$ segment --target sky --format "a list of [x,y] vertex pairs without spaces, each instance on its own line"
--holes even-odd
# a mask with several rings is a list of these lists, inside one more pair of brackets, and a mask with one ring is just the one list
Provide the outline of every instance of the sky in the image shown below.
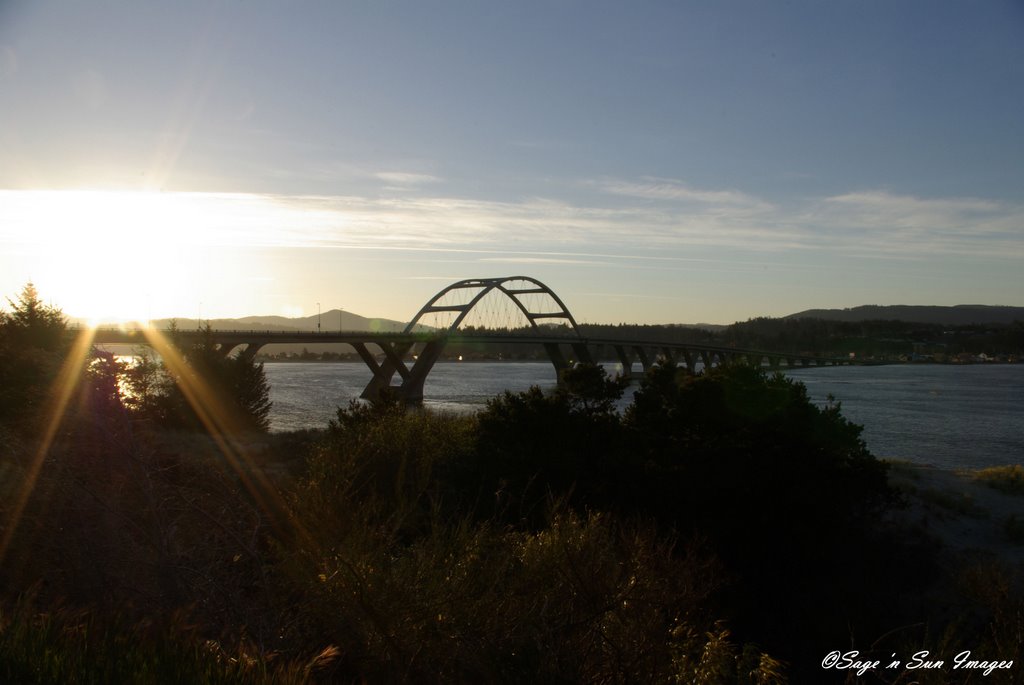
[[88,318],[307,316],[332,309],[407,321],[442,287],[460,279],[524,275],[546,282],[581,322],[720,323],[862,304],[1024,304],[1024,3],[1019,0],[778,0],[699,2],[516,1],[98,2],[0,0],[0,296],[14,297],[28,280],[66,314]]

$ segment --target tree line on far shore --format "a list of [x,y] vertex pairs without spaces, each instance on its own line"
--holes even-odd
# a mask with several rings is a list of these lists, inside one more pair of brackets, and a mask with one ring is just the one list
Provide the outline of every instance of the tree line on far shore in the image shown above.
[[[830,357],[854,357],[888,361],[925,360],[943,362],[954,362],[983,355],[992,360],[1019,361],[1024,358],[1024,322],[949,325],[891,320],[843,321],[809,318],[794,319],[758,318],[710,329],[689,326],[616,324],[580,324],[579,331],[585,337],[616,340],[704,345]],[[540,344],[489,343],[485,346],[463,343],[453,340],[445,348],[444,359],[545,361],[549,358]],[[295,361],[360,361],[359,355],[344,345],[304,347],[296,345],[267,345],[259,355],[260,359]],[[463,331],[528,336],[536,335],[532,328],[475,330],[471,327]],[[619,362],[610,348],[602,361]],[[563,327],[562,333],[568,337],[572,333]]]

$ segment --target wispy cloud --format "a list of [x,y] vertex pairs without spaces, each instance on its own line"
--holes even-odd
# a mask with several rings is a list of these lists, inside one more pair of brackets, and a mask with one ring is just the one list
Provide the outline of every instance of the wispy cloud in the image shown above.
[[610,266],[611,262],[603,261],[578,259],[562,257],[561,258],[547,257],[494,257],[482,258],[478,261],[493,263],[524,264],[548,264],[569,265]]
[[[785,204],[771,203],[735,190],[696,190],[675,182],[639,183],[603,181],[601,186],[616,202],[571,203],[542,197],[504,202],[425,194],[412,189],[385,198],[362,196],[290,196],[247,194],[167,193],[145,195],[14,191],[0,191],[0,241],[8,251],[28,241],[71,235],[87,236],[86,226],[128,234],[155,228],[176,244],[235,247],[312,247],[489,252],[488,260],[530,264],[553,263],[598,264],[635,257],[650,261],[700,255],[699,248],[724,248],[745,253],[760,252],[776,261],[780,253],[813,251],[871,257],[917,258],[932,255],[968,255],[1007,258],[1024,257],[1024,205],[979,198],[923,198],[873,190],[846,193]],[[645,195],[659,198],[655,204],[643,200]]]
[[387,171],[385,172],[377,172],[372,175],[377,179],[396,186],[417,186],[427,184],[441,182],[441,178],[430,174],[396,171]]
[[397,276],[398,279],[403,280],[426,281],[440,281],[448,283],[453,283],[464,279],[464,276],[460,275],[444,276],[440,275],[424,276],[410,275]]
[[815,228],[827,240],[839,239],[842,243],[855,246],[862,250],[892,255],[913,254],[949,254],[1000,257],[1024,257],[1024,205],[979,198],[923,198],[880,191],[865,191],[832,196],[815,203],[793,218]]
[[721,207],[743,207],[769,209],[770,204],[754,196],[735,190],[716,190],[698,189],[677,180],[652,177],[645,177],[637,181],[611,180],[596,183],[605,192],[621,196],[644,199],[706,204]]

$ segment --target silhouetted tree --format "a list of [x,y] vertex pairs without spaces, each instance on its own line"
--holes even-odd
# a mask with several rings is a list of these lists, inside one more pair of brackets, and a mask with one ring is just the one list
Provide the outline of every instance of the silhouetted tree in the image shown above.
[[565,402],[576,411],[591,415],[609,415],[615,413],[616,403],[621,398],[627,383],[623,378],[609,378],[606,369],[602,366],[594,364],[578,364],[562,371],[560,375],[560,382],[554,393],[555,398]]
[[122,398],[124,404],[136,417],[158,421],[162,420],[165,412],[164,401],[168,393],[171,380],[164,374],[161,362],[147,349],[139,349],[134,352],[132,363],[127,365],[121,370],[120,378],[126,390]]
[[33,283],[27,283],[15,302],[7,298],[12,312],[0,312],[0,419],[10,422],[18,422],[35,415],[44,401],[58,373],[69,346],[65,319],[60,309],[44,304]]
[[12,308],[11,313],[3,315],[3,325],[12,341],[33,348],[50,352],[61,352],[66,350],[68,345],[66,334],[66,320],[60,309],[46,304],[41,300],[35,287],[31,282],[25,285],[16,303],[8,298],[8,302]]
[[[176,370],[163,361],[159,361],[145,354],[139,355],[133,365],[125,371],[124,377],[129,390],[126,405],[138,416],[153,420],[162,426],[199,427],[202,423],[192,402],[197,396],[215,408],[217,412],[229,420],[221,428],[241,428],[265,431],[269,428],[269,414],[272,404],[269,396],[270,390],[262,363],[245,353],[230,357],[217,347],[210,326],[205,327],[203,339],[188,345],[183,343],[173,322],[165,336],[179,352],[185,366]],[[191,386],[191,393],[184,390]]]

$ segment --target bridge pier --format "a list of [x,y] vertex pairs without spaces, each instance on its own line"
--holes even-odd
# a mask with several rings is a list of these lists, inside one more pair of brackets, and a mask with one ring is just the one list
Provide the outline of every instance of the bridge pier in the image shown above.
[[572,342],[571,346],[576,356],[576,360],[578,363],[591,364],[593,363],[593,358],[587,344],[583,342]]
[[[417,356],[412,368],[408,373],[398,391],[401,398],[407,402],[421,403],[424,396],[424,384],[427,376],[440,356],[447,342],[444,338],[427,343]],[[399,368],[405,368],[405,364],[400,364]]]
[[651,357],[648,354],[646,349],[642,346],[638,345],[634,345],[632,349],[636,354],[641,364],[642,368],[645,373],[649,371],[653,364]]
[[564,369],[568,368],[569,365],[557,343],[544,343],[543,346],[559,377]]
[[576,363],[592,363],[592,356],[586,343],[582,342],[573,342],[567,343],[575,356],[575,360],[570,360],[566,358],[563,352],[561,344],[554,342],[544,342],[543,347],[556,371],[556,375],[560,382],[562,372]]
[[625,346],[621,345],[614,345],[613,348],[618,359],[622,367],[622,377],[630,380],[633,376],[632,369],[633,362],[631,357],[627,354]]
[[[385,356],[383,363],[378,363],[377,359],[367,348],[365,343],[361,342],[352,343],[357,353],[373,374],[373,378],[369,382],[361,394],[361,398],[375,401],[379,399],[384,390],[392,388],[391,381],[397,371],[402,379],[402,386],[397,386],[397,393],[402,394],[401,388],[409,381],[412,374],[402,359],[414,345],[410,343],[394,344],[382,341],[375,342]],[[420,384],[421,390],[419,395],[422,399],[422,380]]]
[[373,376],[360,396],[365,399],[376,400],[379,396],[382,389],[390,386],[390,381],[393,374],[393,370],[389,373],[378,363],[376,359],[369,351],[364,343],[360,342],[355,342],[353,346],[360,357],[370,370]]
[[755,368],[761,368],[763,361],[763,356],[758,353],[749,353],[744,355],[748,363]]
[[680,348],[678,351],[686,366],[686,370],[689,375],[696,375],[696,370],[694,364],[693,356],[688,348]]
[[245,359],[251,361],[264,345],[263,343],[253,342],[254,343],[249,343],[240,351],[240,356]]

